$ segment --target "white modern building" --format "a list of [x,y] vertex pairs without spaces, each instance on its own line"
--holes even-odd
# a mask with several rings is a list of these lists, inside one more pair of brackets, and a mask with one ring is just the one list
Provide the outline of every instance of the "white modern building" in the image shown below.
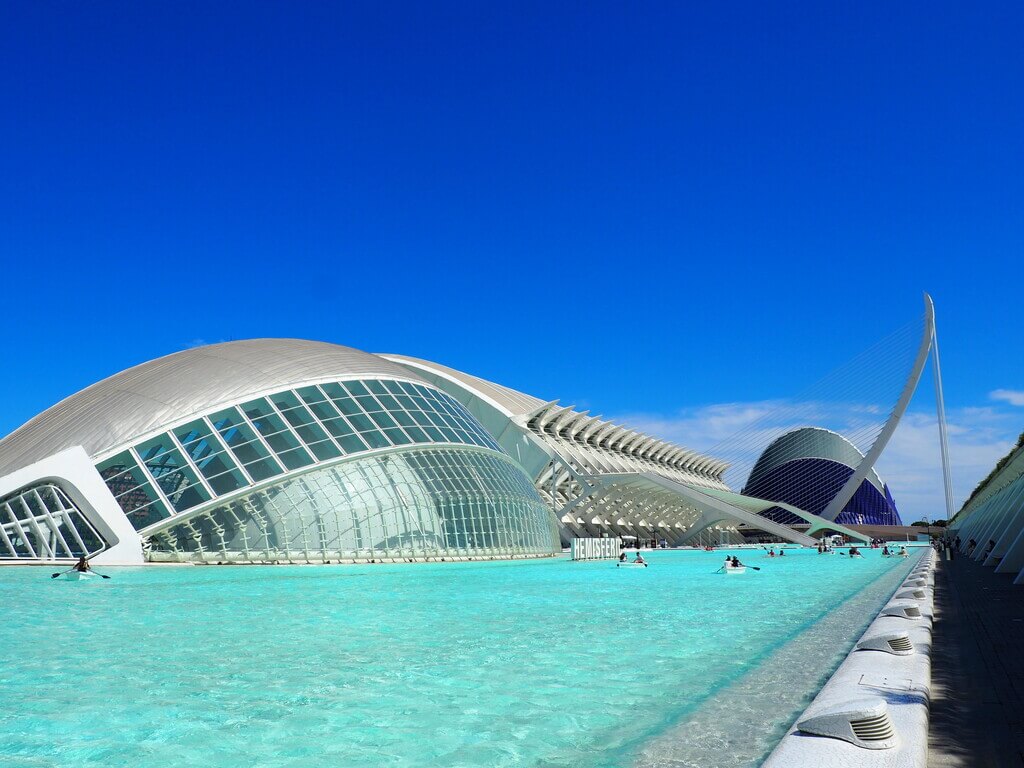
[[0,441],[0,559],[26,562],[65,560],[85,554],[99,563],[184,562],[349,562],[550,556],[576,536],[634,536],[678,545],[739,543],[751,532],[775,539],[814,545],[811,534],[824,529],[864,538],[838,523],[787,503],[732,490],[723,482],[726,462],[554,402],[546,401],[432,362],[396,355],[375,355],[330,343],[258,338],[185,350],[123,371],[57,403]]
[[1024,584],[1024,433],[1013,450],[997,464],[988,478],[983,481],[956,515],[948,523],[948,535],[964,554],[1000,573],[1010,574],[1014,579],[1014,584]]
[[295,340],[264,339],[224,343],[182,351],[121,372],[58,403],[0,441],[0,559],[50,562],[89,554],[98,564],[154,561],[255,562],[393,561],[551,555],[559,549],[556,526],[548,507],[522,469],[458,401],[411,370],[377,356],[333,344]]

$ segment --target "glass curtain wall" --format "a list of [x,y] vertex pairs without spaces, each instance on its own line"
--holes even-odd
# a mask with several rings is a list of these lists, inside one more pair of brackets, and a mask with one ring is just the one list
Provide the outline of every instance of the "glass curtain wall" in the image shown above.
[[495,441],[463,405],[446,393],[418,383],[394,380],[352,380],[300,387],[258,398],[214,412],[128,448],[98,464],[97,469],[136,530],[147,529],[175,515],[258,483],[350,455],[377,449],[436,443],[461,444],[501,451]]
[[310,471],[235,499],[152,534],[150,559],[261,562],[308,560],[422,559],[428,557],[547,555],[557,551],[558,537],[554,518],[523,471],[506,457],[478,450],[435,448],[374,455]]

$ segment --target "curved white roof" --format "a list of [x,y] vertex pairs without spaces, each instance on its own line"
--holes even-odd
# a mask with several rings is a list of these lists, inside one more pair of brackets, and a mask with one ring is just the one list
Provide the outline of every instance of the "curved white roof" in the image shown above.
[[[725,462],[649,436],[567,407],[558,406],[558,401],[547,402],[521,392],[433,362],[407,356],[387,354],[382,356],[420,372],[430,380],[445,379],[470,394],[487,402],[504,416],[530,429],[547,443],[561,434],[568,442],[555,450],[580,450],[585,445],[598,450],[608,449],[610,454],[659,466],[664,470],[693,473],[686,479],[701,484],[708,478],[721,483],[721,475],[729,465]],[[590,468],[596,469],[603,461],[592,455],[595,462]],[[588,462],[578,457],[586,467]]]
[[101,381],[59,402],[0,441],[0,476],[65,449],[80,445],[93,457],[126,444],[166,425],[215,410],[219,405],[317,380],[381,376],[426,382],[409,369],[369,353],[331,343],[291,339],[256,339],[227,342],[185,350],[138,365]]
[[402,355],[382,354],[383,357],[401,364],[411,370],[420,369],[440,374],[472,392],[482,395],[504,411],[506,416],[516,416],[532,413],[546,404],[543,400],[529,395],[434,362]]
[[[801,427],[783,434],[767,446],[758,459],[745,485],[749,487],[760,478],[779,466],[793,460],[812,458],[821,458],[837,462],[855,469],[864,457],[860,450],[844,436],[834,431],[819,427]],[[873,467],[867,478],[884,496],[884,484]]]

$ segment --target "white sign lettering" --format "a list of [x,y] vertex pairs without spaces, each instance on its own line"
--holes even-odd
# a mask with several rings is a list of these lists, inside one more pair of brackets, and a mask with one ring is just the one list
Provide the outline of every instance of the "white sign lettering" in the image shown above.
[[574,538],[571,543],[571,559],[579,561],[588,560],[601,560],[618,559],[620,552],[620,540],[616,538]]

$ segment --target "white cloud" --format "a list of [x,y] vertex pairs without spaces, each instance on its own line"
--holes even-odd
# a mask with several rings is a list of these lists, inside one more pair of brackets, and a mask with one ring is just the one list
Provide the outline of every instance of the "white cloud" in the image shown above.
[[[905,523],[909,523],[926,517],[933,519],[946,517],[937,420],[934,413],[911,411],[905,415],[878,463],[878,471],[889,485]],[[1011,449],[1014,444],[1020,425],[1010,416],[989,408],[965,408],[947,412],[948,438],[955,513],[980,480],[989,473],[997,461]]]
[[217,339],[213,341],[209,341],[203,338],[195,338],[182,344],[182,349],[191,349],[229,341],[229,339]]
[[1024,391],[1003,389],[998,389],[993,391],[989,395],[990,399],[997,401],[1003,401],[1015,406],[1024,406]]
[[[889,411],[870,404],[785,403],[780,400],[716,404],[684,410],[672,415],[634,414],[612,419],[641,431],[743,465],[744,471],[726,475],[732,486],[738,485],[737,474],[745,475],[765,446],[782,432],[799,425],[814,424],[831,428],[847,436],[859,432],[868,436],[870,443]],[[946,517],[937,421],[933,412],[908,410],[878,462],[877,471],[888,484],[905,523],[910,523],[926,516],[933,519]],[[955,409],[946,413],[955,512],[977,484],[1012,447],[1023,424],[1017,415],[986,406]]]

